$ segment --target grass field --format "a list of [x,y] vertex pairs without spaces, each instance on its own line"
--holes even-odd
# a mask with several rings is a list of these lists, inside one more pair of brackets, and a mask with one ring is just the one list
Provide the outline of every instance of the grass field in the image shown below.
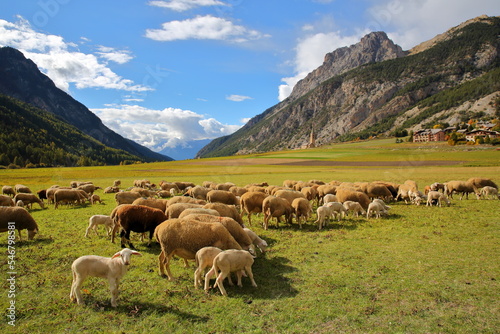
[[[194,265],[184,269],[181,259],[176,259],[170,267],[176,279],[173,283],[158,275],[157,260],[160,248],[156,243],[149,249],[132,234],[136,246],[143,256],[133,258],[131,267],[120,284],[120,296],[117,309],[110,307],[108,283],[101,279],[88,279],[84,284],[84,307],[70,303],[71,263],[79,256],[89,254],[111,256],[120,249],[118,244],[112,244],[101,227],[99,236],[84,237],[89,217],[95,214],[109,214],[115,205],[113,195],[99,193],[105,204],[31,210],[41,229],[34,241],[17,241],[15,245],[15,296],[8,297],[10,288],[6,233],[0,234],[2,285],[0,304],[5,316],[0,323],[1,333],[92,332],[117,333],[498,333],[500,326],[500,221],[499,200],[453,199],[450,207],[428,207],[393,203],[389,216],[381,219],[349,218],[318,231],[312,218],[301,231],[296,224],[275,226],[274,221],[267,231],[261,228],[262,215],[250,227],[269,243],[269,252],[256,258],[253,267],[257,288],[252,288],[248,279],[243,279],[243,288],[225,286],[230,297],[223,297],[217,289],[206,294],[193,286]],[[237,157],[106,167],[0,170],[0,185],[26,184],[35,191],[55,184],[67,185],[74,180],[90,180],[102,187],[110,186],[115,179],[121,179],[123,186],[131,186],[134,179],[148,178],[152,181],[233,182],[240,186],[261,181],[281,185],[284,180],[363,181],[383,180],[401,183],[408,179],[416,180],[420,188],[437,181],[462,180],[475,176],[491,178],[498,184],[500,172],[500,150],[463,146],[394,144],[392,139],[339,145],[304,151],[294,151]],[[15,301],[15,327],[8,324],[8,306]]]

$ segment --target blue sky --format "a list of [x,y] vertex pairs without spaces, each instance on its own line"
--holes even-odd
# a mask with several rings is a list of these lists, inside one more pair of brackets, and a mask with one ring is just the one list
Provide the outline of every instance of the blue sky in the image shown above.
[[325,54],[338,48],[356,43],[368,32],[382,30],[406,50],[468,19],[484,14],[491,16],[500,15],[498,0],[419,0],[166,0],[162,1],[136,0],[132,1],[114,0],[23,0],[0,2],[0,45],[18,48],[60,87],[97,114],[105,124],[117,132],[157,151],[167,148],[191,147],[193,141],[211,139],[234,132],[249,119],[277,103],[288,95],[296,82],[321,64]]

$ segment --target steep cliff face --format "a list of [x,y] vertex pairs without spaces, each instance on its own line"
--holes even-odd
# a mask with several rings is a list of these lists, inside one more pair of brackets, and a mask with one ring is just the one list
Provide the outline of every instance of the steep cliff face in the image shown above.
[[406,54],[401,48],[388,38],[385,32],[373,32],[363,37],[359,43],[347,47],[343,47],[325,55],[323,64],[319,67],[310,73],[303,79],[296,84],[290,96],[291,101],[297,99],[316,87],[326,80],[332,77],[343,73],[356,67],[363,65],[392,59],[405,56]]
[[8,47],[2,47],[0,51],[0,94],[6,95],[57,115],[63,120],[106,145],[114,148],[121,149],[149,161],[158,161],[173,160],[168,157],[154,152],[130,140],[124,138],[105,126],[100,119],[85,106],[57,87],[47,76],[40,72],[35,63],[28,59],[18,50]]
[[[310,132],[314,129],[317,145],[326,144],[341,139],[367,138],[372,135],[388,134],[397,129],[412,130],[430,122],[453,118],[458,106],[468,101],[475,101],[488,95],[494,97],[496,92],[500,90],[500,19],[496,17],[482,17],[450,30],[443,39],[434,42],[414,53],[407,55],[380,33],[365,36],[364,41],[350,47],[334,51],[325,57],[325,63],[306,77],[288,98],[257,116],[233,135],[216,139],[197,153],[199,157],[217,156],[300,148],[309,141]],[[359,58],[364,58],[364,66],[358,62]],[[365,50],[359,53],[352,50]]]

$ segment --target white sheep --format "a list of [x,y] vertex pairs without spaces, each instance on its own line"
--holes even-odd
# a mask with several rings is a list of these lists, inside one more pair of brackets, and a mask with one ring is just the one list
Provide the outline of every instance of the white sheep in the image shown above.
[[207,268],[213,266],[213,261],[216,256],[223,250],[217,247],[208,246],[202,248],[196,252],[195,260],[197,267],[194,274],[194,284],[195,288],[202,284],[202,272]]
[[343,204],[344,208],[349,212],[352,212],[353,216],[359,217],[360,212],[362,215],[366,214],[366,212],[358,202],[352,201],[345,201]]
[[324,206],[330,207],[335,218],[336,219],[339,221],[344,218],[347,213],[347,211],[343,205],[342,203],[338,202],[327,202],[329,203],[325,203]]
[[241,277],[242,277],[244,271],[250,279],[253,287],[257,287],[253,275],[251,268],[254,262],[254,258],[249,252],[242,250],[229,249],[221,252],[214,258],[212,267],[205,277],[205,291],[208,291],[209,287],[209,280],[213,275],[217,276],[214,286],[217,285],[221,291],[222,295],[227,296],[227,293],[223,285],[223,280],[230,275],[231,272],[236,272],[238,281],[237,286],[242,287]]
[[480,191],[480,196],[478,196],[478,199],[482,197],[483,199],[491,198],[491,196],[494,200],[495,198],[500,199],[500,197],[497,189],[491,186],[484,186]]
[[379,202],[373,202],[369,204],[367,212],[367,218],[371,218],[369,217],[373,214],[376,218],[380,218],[382,214],[386,214],[388,212],[387,211],[384,206]]
[[450,201],[446,195],[445,194],[438,191],[430,191],[427,196],[427,199],[426,206],[432,206],[432,203],[435,199],[437,202],[436,206],[437,205],[439,205],[441,207],[443,202],[446,203],[447,206],[450,206]]
[[379,199],[375,199],[371,202],[375,202],[381,204],[386,211],[390,210],[391,208],[391,206],[387,205],[383,200]]
[[252,242],[252,244],[250,247],[250,251],[251,253],[253,250],[253,254],[256,254],[255,249],[255,245],[259,248],[262,253],[265,253],[267,249],[268,245],[266,241],[262,239],[253,231],[245,227],[243,229],[247,234]]
[[110,236],[114,227],[114,223],[111,217],[106,215],[93,215],[93,216],[89,218],[89,224],[86,230],[85,237],[88,237],[88,233],[92,228],[95,232],[97,236],[98,234],[97,229],[98,225],[104,225],[107,232],[107,235]]
[[80,257],[74,261],[71,267],[72,268],[73,280],[70,295],[70,300],[72,301],[76,300],[78,304],[83,304],[82,296],[80,290],[84,281],[88,276],[106,278],[109,284],[111,295],[111,307],[117,307],[118,289],[120,279],[124,276],[128,269],[131,255],[136,255],[143,256],[138,252],[125,248],[115,254],[110,258],[93,255],[88,255]]
[[326,221],[328,218],[328,221],[333,218],[333,210],[331,207],[325,206],[319,206],[317,209],[317,219],[314,223],[318,223],[318,229],[321,230],[323,225],[327,226],[326,225]]

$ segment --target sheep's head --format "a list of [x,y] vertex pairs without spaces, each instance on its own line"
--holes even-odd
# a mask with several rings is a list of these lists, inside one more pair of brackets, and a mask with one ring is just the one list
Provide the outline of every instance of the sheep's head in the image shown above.
[[115,253],[112,258],[115,259],[113,258],[121,257],[121,259],[124,265],[129,265],[130,263],[130,256],[133,255],[137,255],[142,256],[142,254],[136,251],[128,249],[129,248],[124,248],[119,252]]
[[28,240],[33,240],[34,236],[38,233],[38,228],[33,229],[35,230],[28,230]]

